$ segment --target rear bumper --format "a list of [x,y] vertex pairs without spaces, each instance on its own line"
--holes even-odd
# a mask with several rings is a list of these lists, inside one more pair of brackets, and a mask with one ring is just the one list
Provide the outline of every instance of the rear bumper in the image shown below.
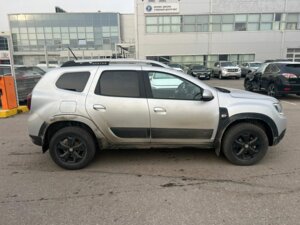
[[278,85],[278,92],[281,94],[300,94],[300,84],[285,84],[281,85]]

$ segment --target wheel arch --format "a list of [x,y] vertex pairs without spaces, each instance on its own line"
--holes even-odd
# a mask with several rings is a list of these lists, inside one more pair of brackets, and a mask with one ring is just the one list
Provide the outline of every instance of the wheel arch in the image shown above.
[[238,124],[243,123],[249,123],[257,125],[261,127],[265,132],[268,138],[269,146],[272,146],[274,143],[274,138],[278,136],[278,132],[277,127],[273,120],[269,117],[263,114],[255,113],[240,113],[242,114],[237,114],[235,115],[222,120],[223,119],[220,120],[217,135],[216,133],[215,144],[215,150],[217,155],[220,155],[222,144],[223,138],[228,130],[232,127]]
[[79,127],[84,129],[89,132],[94,140],[97,147],[100,148],[102,147],[102,142],[103,136],[101,133],[97,132],[98,129],[93,125],[85,121],[73,120],[62,119],[56,121],[49,124],[44,123],[41,128],[39,134],[39,136],[43,137],[42,146],[43,152],[45,152],[49,149],[49,145],[51,137],[59,130],[65,127],[71,127],[71,126],[75,127]]

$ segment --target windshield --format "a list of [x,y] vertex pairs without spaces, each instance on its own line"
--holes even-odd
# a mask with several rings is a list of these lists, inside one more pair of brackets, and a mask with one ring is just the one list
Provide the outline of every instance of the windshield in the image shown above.
[[194,65],[193,70],[202,70],[207,69],[203,66],[199,65],[200,66],[195,66]]
[[223,67],[236,66],[231,62],[222,62],[219,64]]
[[250,63],[250,67],[260,67],[262,63]]
[[261,65],[257,70],[256,72],[263,73],[268,64],[269,63],[265,63],[261,64]]

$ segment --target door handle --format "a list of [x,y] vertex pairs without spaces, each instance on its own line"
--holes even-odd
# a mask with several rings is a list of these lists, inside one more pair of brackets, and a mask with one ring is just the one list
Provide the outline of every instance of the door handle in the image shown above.
[[93,109],[96,110],[106,110],[106,107],[100,104],[95,104],[94,106],[93,104]]
[[155,113],[166,113],[166,109],[160,107],[156,107],[153,109]]

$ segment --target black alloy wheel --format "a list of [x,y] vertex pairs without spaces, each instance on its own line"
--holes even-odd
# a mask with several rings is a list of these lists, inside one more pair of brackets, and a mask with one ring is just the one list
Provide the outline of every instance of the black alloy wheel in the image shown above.
[[279,97],[279,95],[277,89],[277,88],[274,83],[272,83],[268,86],[267,93],[268,95],[272,97]]
[[268,147],[268,139],[266,134],[264,130],[260,126],[248,123],[242,123],[237,125],[236,125],[229,130],[226,134],[224,138],[223,147],[223,151],[227,159],[234,164],[239,165],[252,165],[256,163],[262,159],[265,155],[267,151]]
[[94,157],[95,153],[95,144],[93,139],[89,133],[85,129],[77,127],[67,127],[58,131],[52,138],[50,142],[50,154],[54,162],[58,165],[66,169],[80,169],[88,165]]

